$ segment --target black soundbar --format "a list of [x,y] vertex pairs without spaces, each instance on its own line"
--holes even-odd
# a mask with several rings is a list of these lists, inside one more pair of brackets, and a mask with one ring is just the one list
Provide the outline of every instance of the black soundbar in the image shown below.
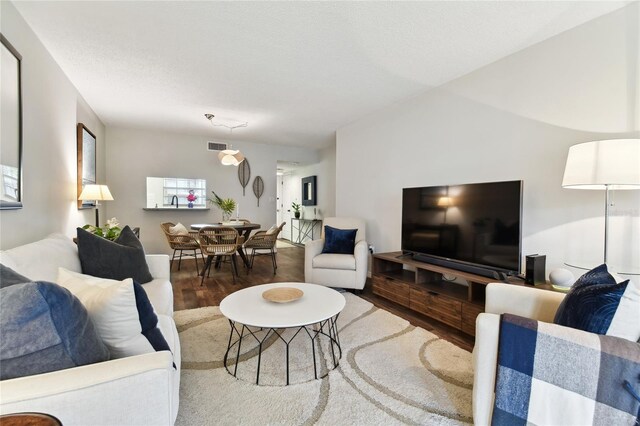
[[419,254],[414,254],[413,259],[417,261],[428,263],[453,269],[464,272],[466,272],[485,277],[491,278],[502,281],[506,279],[506,273],[492,269],[474,265],[438,258],[428,256]]

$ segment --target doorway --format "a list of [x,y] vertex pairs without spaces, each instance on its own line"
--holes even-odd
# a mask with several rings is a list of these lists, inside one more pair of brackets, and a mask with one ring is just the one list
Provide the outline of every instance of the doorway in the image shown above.
[[277,162],[277,191],[276,214],[278,225],[285,221],[285,225],[279,237],[291,241],[291,218],[294,216],[290,205],[295,201],[299,203],[299,197],[294,196],[299,192],[298,174],[297,171],[298,163],[284,162]]

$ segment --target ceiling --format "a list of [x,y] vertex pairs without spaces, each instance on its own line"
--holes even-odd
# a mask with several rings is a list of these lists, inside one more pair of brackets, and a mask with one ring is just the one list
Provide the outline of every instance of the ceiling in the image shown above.
[[425,91],[625,5],[627,2],[605,1],[564,2],[557,1],[429,2],[233,2],[149,1],[99,2],[36,1],[13,3],[106,126],[141,128],[230,139],[229,130],[212,126],[203,114],[249,122],[249,127],[234,130],[232,139],[318,148],[334,143],[335,130],[372,112]]

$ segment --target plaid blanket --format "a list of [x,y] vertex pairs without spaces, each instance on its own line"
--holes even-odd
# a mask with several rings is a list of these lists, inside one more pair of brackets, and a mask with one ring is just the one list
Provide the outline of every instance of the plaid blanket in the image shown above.
[[504,313],[501,320],[495,399],[492,425],[640,425],[640,344],[615,337],[599,335]]

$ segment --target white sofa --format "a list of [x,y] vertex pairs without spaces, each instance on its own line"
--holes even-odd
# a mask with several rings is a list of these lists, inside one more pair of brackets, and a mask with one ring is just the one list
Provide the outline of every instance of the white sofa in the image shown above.
[[366,241],[366,234],[365,223],[362,219],[329,217],[324,219],[324,224],[339,229],[358,229],[355,240],[354,254],[344,254],[322,253],[324,245],[324,225],[321,234],[321,239],[309,241],[305,244],[305,282],[334,287],[362,290],[366,282],[368,263],[368,245]]
[[473,352],[474,379],[473,394],[473,416],[475,425],[481,426],[490,425],[493,409],[496,372],[497,367],[500,314],[508,313],[541,321],[552,323],[556,312],[565,295],[561,293],[532,288],[499,283],[487,284],[485,311],[478,316],[476,322],[476,337]]
[[[169,255],[147,255],[146,259],[154,280],[143,285],[158,316],[159,327],[173,352],[162,351],[42,374],[0,381],[0,414],[20,412],[43,412],[57,417],[65,426],[79,425],[170,425],[174,423],[178,412],[180,377],[180,344],[177,331],[173,318],[173,294],[170,280]],[[60,266],[72,271],[82,272],[76,246],[70,239],[62,235],[53,235],[40,241],[0,252],[0,263],[33,280],[55,282]]]

